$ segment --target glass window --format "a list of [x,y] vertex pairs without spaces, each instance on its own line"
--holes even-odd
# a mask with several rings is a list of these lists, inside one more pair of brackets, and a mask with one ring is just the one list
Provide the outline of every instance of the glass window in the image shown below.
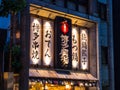
[[76,8],[76,6],[74,2],[68,2],[67,5],[68,8],[72,10],[75,10]]
[[98,14],[101,19],[106,20],[107,18],[107,8],[106,4],[98,2]]

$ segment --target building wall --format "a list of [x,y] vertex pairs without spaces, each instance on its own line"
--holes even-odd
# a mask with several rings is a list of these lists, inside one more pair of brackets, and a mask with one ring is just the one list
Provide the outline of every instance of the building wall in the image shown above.
[[[62,6],[53,7],[52,4],[52,2],[51,4],[47,5],[48,4],[45,4],[49,2],[50,3],[50,2],[51,1],[46,1],[42,0],[41,2],[36,2],[38,1],[32,3],[42,6],[43,6],[57,10],[62,11],[69,14],[69,13],[75,15],[80,16],[78,17],[83,17],[88,19],[89,18],[88,11],[88,10],[85,11],[86,6],[85,8],[84,6],[84,9],[82,8],[83,9],[79,8],[80,10],[79,12],[75,10],[75,5],[76,4],[72,2],[68,2],[68,4],[73,3],[71,4],[75,4],[71,6],[71,5],[68,5],[68,8],[66,8]],[[97,77],[97,69],[92,67],[93,66],[97,67],[96,66],[97,62],[93,60],[96,60],[97,59],[97,55],[96,50],[97,52],[96,48],[93,48],[97,46],[96,42],[97,44],[96,38],[92,38],[97,36],[95,36],[97,32],[96,29],[96,27],[93,27],[89,30],[91,30],[90,36],[91,40],[91,46],[90,44],[91,49],[94,49],[94,53],[92,53],[90,55],[90,61],[91,59],[90,67],[90,71],[93,75]],[[92,2],[93,6],[91,4],[90,8],[91,6],[91,13],[95,13],[96,10],[92,9],[96,6],[95,4],[97,3],[93,2],[96,0],[92,0],[93,4]],[[55,5],[58,5],[58,1],[54,2],[57,4]],[[84,13],[82,12],[81,11],[84,11]],[[92,50],[90,51],[92,52]],[[60,9],[61,8],[63,9]]]
[[119,34],[120,32],[120,21],[119,23],[120,19],[120,12],[119,14],[120,8],[120,4],[119,6],[120,0],[113,0],[113,34],[114,38],[113,36],[114,40],[114,68],[115,72],[114,70],[115,76],[115,90],[119,90],[120,86],[119,82],[120,84],[120,67],[119,69],[120,63],[120,46],[119,48],[120,44],[120,38],[119,40],[120,36]]

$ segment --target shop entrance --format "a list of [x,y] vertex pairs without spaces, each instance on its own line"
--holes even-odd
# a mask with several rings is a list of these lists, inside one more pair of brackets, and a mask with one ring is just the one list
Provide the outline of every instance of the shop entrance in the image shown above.
[[54,84],[43,84],[39,82],[34,82],[30,84],[29,90],[86,90],[85,87],[81,86],[75,86],[67,84],[65,85],[60,85],[56,84],[58,85]]
[[75,85],[74,90],[86,90],[85,87],[82,87],[76,86]]
[[73,86],[68,86],[68,89],[66,86],[62,86],[58,85],[56,86],[50,87],[49,86],[47,90],[86,90],[85,87]]

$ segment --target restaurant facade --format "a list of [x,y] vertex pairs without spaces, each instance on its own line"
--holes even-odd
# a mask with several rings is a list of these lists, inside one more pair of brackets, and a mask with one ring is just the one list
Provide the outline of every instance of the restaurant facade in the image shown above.
[[[29,0],[31,1],[27,1],[27,6],[25,10],[21,13],[21,33],[20,31],[21,45],[22,51],[21,58],[22,68],[20,72],[20,78],[19,89],[22,90],[100,90],[101,85],[100,82],[100,77],[99,44],[99,19],[88,15],[87,12],[88,12],[88,8],[92,8],[91,12],[93,13],[97,11],[92,7],[95,7],[94,2],[90,3],[94,5],[89,6],[91,7],[86,7],[87,3],[87,1],[78,1],[82,3],[83,4],[76,4],[79,6],[73,6],[77,3],[71,0],[69,1],[62,0],[61,1],[53,0]],[[83,13],[79,12],[81,11],[85,13]]]

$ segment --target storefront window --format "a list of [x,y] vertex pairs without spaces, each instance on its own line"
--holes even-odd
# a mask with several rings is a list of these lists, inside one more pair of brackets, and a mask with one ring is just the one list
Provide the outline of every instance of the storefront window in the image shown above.
[[87,90],[85,86],[73,85],[69,84],[71,83],[66,82],[62,82],[58,84],[59,83],[50,83],[46,82],[44,83],[40,81],[33,81],[31,82],[30,80],[29,85],[29,90]]

